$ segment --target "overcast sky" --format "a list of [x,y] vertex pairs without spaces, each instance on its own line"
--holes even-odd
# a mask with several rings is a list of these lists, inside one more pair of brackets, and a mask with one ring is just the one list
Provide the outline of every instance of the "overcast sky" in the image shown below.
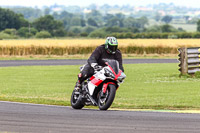
[[36,6],[40,7],[45,5],[47,6],[52,5],[56,3],[56,4],[68,6],[68,5],[72,5],[85,6],[89,5],[93,3],[99,5],[107,4],[112,5],[127,5],[127,4],[132,6],[145,5],[151,4],[166,3],[173,3],[176,5],[187,6],[192,7],[196,7],[200,8],[200,0],[0,0],[0,6],[7,6],[5,5],[12,6],[17,6],[15,5],[22,6],[32,6],[32,7]]

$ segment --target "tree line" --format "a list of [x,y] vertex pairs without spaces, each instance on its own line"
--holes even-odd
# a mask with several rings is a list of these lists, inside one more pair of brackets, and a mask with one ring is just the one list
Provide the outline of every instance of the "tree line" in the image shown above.
[[8,9],[0,8],[0,39],[25,38],[40,38],[63,37],[86,37],[103,38],[109,35],[115,36],[119,38],[200,38],[199,31],[200,33],[200,19],[197,23],[197,33],[188,33],[181,28],[176,29],[172,26],[168,24],[172,19],[170,16],[165,16],[160,20],[166,23],[162,25],[155,25],[147,28],[146,25],[148,25],[148,19],[145,17],[136,18],[129,16],[128,17],[121,13],[115,14],[110,14],[102,15],[98,10],[93,10],[89,13],[85,14],[75,14],[64,11],[59,14],[54,12],[51,16],[47,10],[45,15],[31,21],[25,19],[23,15],[14,12]]

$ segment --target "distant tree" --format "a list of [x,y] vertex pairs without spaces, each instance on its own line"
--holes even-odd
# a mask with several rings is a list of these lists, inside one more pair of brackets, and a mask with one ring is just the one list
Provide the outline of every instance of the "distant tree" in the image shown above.
[[41,31],[36,34],[36,38],[51,38],[51,34],[47,31]]
[[59,20],[60,20],[60,16],[57,12],[53,12],[52,16],[56,19]]
[[5,39],[16,39],[18,37],[14,36],[13,36],[9,34],[2,32],[0,32],[0,40]]
[[75,15],[66,11],[62,11],[64,12],[61,12],[60,17],[60,19],[67,18],[71,18]]
[[177,31],[174,27],[168,24],[164,25],[161,26],[161,31],[164,32],[173,32]]
[[121,13],[117,13],[116,16],[117,17],[120,19],[123,19],[121,20],[125,19],[125,15]]
[[123,23],[124,23],[124,27],[129,27],[127,28],[134,27],[135,27],[136,22],[135,18],[131,17],[129,17],[125,19]]
[[124,27],[123,20],[125,19],[125,15],[121,13],[119,13],[115,15],[119,20],[119,25],[120,27]]
[[96,30],[90,33],[89,36],[90,37],[101,38],[105,38],[107,36],[106,32],[100,29]]
[[103,16],[103,20],[105,23],[112,18],[115,17],[113,14],[105,14],[107,15]]
[[168,24],[169,23],[172,21],[173,17],[168,15],[167,15],[163,17],[161,21],[162,21]]
[[200,32],[200,20],[198,20],[197,25],[197,31]]
[[86,21],[83,19],[81,19],[81,25],[82,27],[86,26]]
[[90,33],[97,29],[96,27],[91,26],[87,26],[83,28],[83,32],[85,32],[89,34]]
[[88,18],[98,18],[98,19],[102,17],[102,15],[99,11],[95,10],[93,10],[85,16]]
[[46,15],[46,16],[38,18],[38,19],[33,22],[33,26],[39,31],[47,31],[53,36],[63,36],[65,35],[63,31],[64,31],[64,27],[62,22],[54,19],[53,16],[49,15]]
[[97,22],[98,26],[101,26],[103,22],[102,19],[103,21],[103,16],[102,15],[99,11],[95,10],[92,10],[90,13],[86,14],[86,19],[92,18],[93,19]]
[[16,13],[21,14],[25,17],[24,18],[29,20],[32,21],[42,16],[43,14],[41,10],[37,8],[23,7],[12,7],[14,8],[9,8]]
[[45,8],[44,13],[44,15],[49,15],[51,11],[50,8]]
[[70,26],[82,26],[82,27],[86,26],[85,21],[86,20],[84,20],[79,17],[73,17],[70,21]]
[[71,19],[62,19],[64,20],[60,20],[62,21],[65,28],[66,29],[68,29],[70,27]]
[[15,36],[17,32],[16,29],[5,29],[3,32],[10,35]]
[[133,27],[139,29],[144,29],[145,25],[148,24],[148,19],[145,17],[143,17],[136,19],[132,17],[129,17],[123,20],[125,21],[122,23],[124,23],[124,27],[133,28]]
[[161,17],[162,16],[158,13],[156,13],[154,17],[154,18],[157,22],[160,21]]
[[105,25],[105,26],[109,27],[113,27],[116,26],[120,27],[120,26],[122,22],[118,17],[114,17],[110,19],[109,19]]
[[148,27],[146,30],[146,32],[161,32],[161,26],[155,25],[154,26]]
[[178,27],[177,31],[178,30],[180,32],[185,32],[185,31],[182,27]]
[[116,32],[117,33],[123,32],[127,32],[131,31],[127,28],[123,28],[116,26],[112,27],[106,27],[105,30],[107,33],[112,33]]
[[71,19],[74,17],[74,14],[70,13],[66,11],[64,11],[59,14],[56,12],[53,13],[53,17],[58,20]]
[[71,26],[69,30],[68,31],[76,34],[80,34],[82,31],[82,27],[80,26]]
[[138,26],[139,24],[138,28],[144,28],[147,23],[148,25],[148,18],[146,17],[140,17],[142,18],[138,18],[137,20]]
[[85,37],[89,36],[88,35],[88,33],[86,32],[82,32],[80,35],[80,36]]
[[96,21],[92,18],[89,18],[87,21],[88,25],[98,27],[98,25]]
[[14,13],[14,12],[8,9],[6,9],[0,8],[0,31],[1,31],[8,28],[9,29],[13,28],[15,29],[19,29],[19,28],[24,26],[28,26],[29,22],[28,21],[24,19],[23,15]]
[[[69,29],[69,27],[74,25],[75,24],[71,23],[72,18],[76,17],[75,16],[75,15],[66,11],[64,11],[59,14],[55,12],[53,13],[53,17],[57,20],[58,20],[62,21],[65,28],[65,29]],[[84,21],[79,19],[78,26],[81,25],[82,22],[82,25],[85,25],[85,22]],[[78,18],[80,18],[79,16]]]
[[19,14],[18,17],[20,24],[20,28],[23,27],[28,27],[30,23],[28,23],[30,22],[26,20],[22,14]]
[[17,31],[17,34],[22,37],[28,37],[33,36],[38,32],[35,28],[23,27],[21,28]]

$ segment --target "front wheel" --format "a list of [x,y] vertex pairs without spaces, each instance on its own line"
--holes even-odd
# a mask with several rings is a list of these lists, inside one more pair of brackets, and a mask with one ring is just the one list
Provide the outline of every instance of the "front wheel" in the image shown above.
[[82,102],[81,98],[82,100],[80,92],[73,90],[71,97],[71,104],[72,108],[77,109],[81,109],[84,107],[84,103],[83,105]]
[[102,95],[102,91],[99,92],[98,101],[98,105],[100,110],[107,110],[111,105],[114,100],[116,92],[116,86],[112,84],[109,84],[107,89],[106,94]]

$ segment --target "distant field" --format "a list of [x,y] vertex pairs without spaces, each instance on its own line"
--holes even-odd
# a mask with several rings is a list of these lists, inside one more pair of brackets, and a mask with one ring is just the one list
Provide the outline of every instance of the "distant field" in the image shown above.
[[[188,24],[184,21],[186,20],[177,20],[179,21],[174,20],[169,24],[171,25],[177,29],[179,28],[183,28],[185,31],[190,32],[196,32],[197,30],[197,24]],[[149,19],[149,26],[159,25],[163,25],[166,23],[162,22],[158,22],[153,19]]]
[[197,30],[197,25],[195,24],[170,24],[176,28],[183,28],[185,30],[189,32],[196,32]]
[[[178,64],[131,64],[129,65],[124,65],[127,77],[124,82],[120,87],[117,92],[115,100],[112,106],[114,108],[132,108],[139,109],[143,108],[148,109],[200,109],[200,93],[199,89],[200,83],[200,79],[196,78],[187,78],[185,77],[179,78]],[[29,66],[25,67],[0,67],[0,100],[7,101],[13,101],[31,103],[35,103],[57,105],[70,105],[70,97],[77,78],[79,66]]]
[[[105,39],[62,39],[49,39],[37,40],[33,40],[29,39],[31,40],[0,40],[0,56],[17,56],[38,55],[57,55],[61,56],[65,55],[86,54],[90,54],[97,46],[105,43]],[[191,47],[189,46],[199,47],[200,43],[199,39],[118,39],[119,45],[119,47],[122,53],[127,54],[177,54],[177,48],[182,47]]]

